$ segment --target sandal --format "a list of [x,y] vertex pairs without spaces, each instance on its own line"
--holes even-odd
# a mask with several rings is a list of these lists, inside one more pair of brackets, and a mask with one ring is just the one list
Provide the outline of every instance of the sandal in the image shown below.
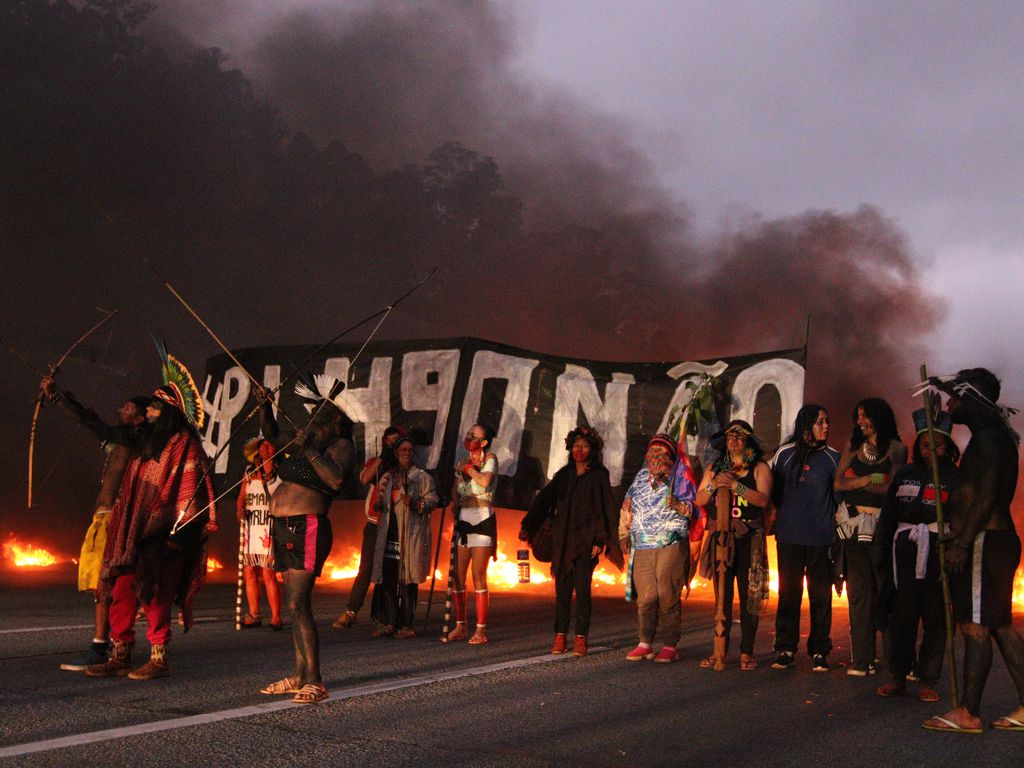
[[388,625],[379,625],[372,633],[372,637],[377,638],[393,636],[394,632],[393,626]]
[[356,623],[356,612],[351,610],[347,610],[331,624],[332,628],[339,629],[349,628]]
[[300,691],[297,687],[297,680],[294,678],[285,678],[276,682],[269,684],[259,691],[261,694],[272,695],[296,694]]
[[464,624],[459,624],[457,623],[455,628],[450,631],[447,636],[443,636],[441,639],[442,642],[447,643],[453,641],[466,639],[468,636],[468,632]]
[[407,627],[399,630],[395,633],[395,637],[401,639],[406,639],[415,637],[416,633],[412,627]]
[[251,628],[260,627],[262,624],[262,620],[260,616],[247,613],[241,623],[241,628]]
[[329,696],[328,692],[325,686],[321,684],[309,683],[298,690],[292,700],[293,703],[302,704],[311,704],[320,702],[326,700]]
[[710,656],[700,660],[699,667],[705,669],[713,669],[715,666],[717,660],[715,656]]
[[918,689],[918,700],[924,702],[938,702],[941,698],[937,690],[923,683],[920,683]]
[[758,663],[752,654],[741,654],[740,663],[740,669],[743,671],[752,671],[757,669]]
[[888,682],[876,688],[876,694],[882,697],[888,698],[902,696],[906,694],[905,687],[895,682]]

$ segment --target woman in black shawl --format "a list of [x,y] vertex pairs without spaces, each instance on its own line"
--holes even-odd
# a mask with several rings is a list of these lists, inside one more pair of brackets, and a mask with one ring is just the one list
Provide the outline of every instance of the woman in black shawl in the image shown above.
[[608,471],[601,462],[603,441],[596,430],[586,427],[576,427],[564,440],[571,459],[539,493],[521,524],[519,539],[535,544],[545,525],[550,525],[552,573],[556,584],[555,636],[552,654],[566,653],[572,596],[576,594],[576,634],[573,649],[574,656],[587,656],[587,639],[591,616],[591,592],[592,574],[602,551],[621,571],[624,559],[617,543],[618,511],[613,502]]

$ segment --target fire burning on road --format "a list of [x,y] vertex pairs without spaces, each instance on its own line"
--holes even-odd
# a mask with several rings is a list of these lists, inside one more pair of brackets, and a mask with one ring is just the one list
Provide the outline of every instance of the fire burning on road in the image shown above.
[[3,560],[8,564],[20,568],[43,568],[68,562],[71,560],[55,554],[41,546],[21,541],[13,535],[2,543],[2,550]]

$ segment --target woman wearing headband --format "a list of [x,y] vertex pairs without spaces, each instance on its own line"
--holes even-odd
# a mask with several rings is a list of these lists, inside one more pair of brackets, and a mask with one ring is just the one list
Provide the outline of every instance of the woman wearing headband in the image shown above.
[[[742,420],[732,420],[722,432],[712,438],[712,443],[721,446],[719,457],[704,473],[696,498],[696,503],[706,508],[710,517],[717,514],[715,503],[718,490],[725,487],[729,493],[730,527],[734,543],[732,558],[726,572],[724,598],[726,630],[725,639],[727,653],[731,631],[734,584],[738,594],[741,627],[740,670],[751,671],[757,667],[753,649],[761,610],[768,596],[768,572],[764,511],[770,500],[772,488],[772,472],[763,459],[763,450],[749,423]],[[701,668],[714,668],[716,660],[714,655],[700,661]]]
[[[677,497],[672,486],[676,455],[676,443],[669,435],[660,433],[651,438],[645,454],[645,465],[637,474],[626,495],[620,511],[619,536],[621,549],[629,552],[627,599],[631,598],[635,588],[638,614],[638,646],[626,655],[628,661],[654,660],[662,664],[678,661],[677,645],[681,634],[681,592],[684,587],[689,557],[689,524],[693,515],[693,498],[683,499]],[[662,647],[657,654],[652,650],[659,628],[662,636]]]

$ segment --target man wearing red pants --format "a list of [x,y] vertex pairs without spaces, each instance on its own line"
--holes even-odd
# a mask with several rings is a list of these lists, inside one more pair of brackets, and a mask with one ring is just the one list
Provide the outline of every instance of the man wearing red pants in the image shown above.
[[[110,601],[111,655],[107,662],[88,667],[85,674],[94,677],[127,675],[133,680],[148,680],[169,675],[165,648],[170,638],[172,604],[180,604],[186,632],[192,624],[192,600],[205,578],[206,566],[205,539],[216,527],[213,506],[214,492],[207,459],[195,428],[203,423],[202,403],[186,369],[172,357],[167,356],[164,379],[169,382],[155,391],[146,413],[151,429],[137,447],[125,471],[121,488],[111,515],[99,591]],[[146,614],[151,652],[148,663],[130,672],[136,610],[140,601]]]

